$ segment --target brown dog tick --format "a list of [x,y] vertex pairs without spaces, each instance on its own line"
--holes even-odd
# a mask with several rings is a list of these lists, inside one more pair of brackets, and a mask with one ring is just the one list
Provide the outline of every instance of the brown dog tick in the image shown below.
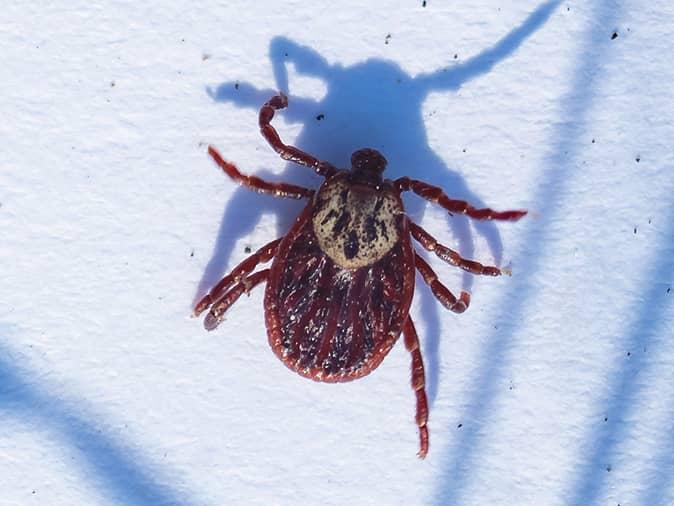
[[[259,111],[259,124],[262,134],[281,157],[312,169],[326,179],[317,191],[285,183],[271,183],[254,176],[244,175],[232,164],[224,160],[214,147],[209,147],[209,154],[229,177],[255,191],[288,198],[310,200],[286,235],[265,245],[238,265],[206,294],[193,309],[195,316],[210,308],[204,322],[205,329],[213,330],[221,323],[228,308],[243,294],[262,282],[267,282],[264,300],[265,319],[270,347],[285,365],[302,376],[325,382],[345,382],[364,376],[378,366],[402,333],[412,359],[412,386],[416,394],[416,420],[420,435],[419,457],[425,457],[429,449],[428,414],[424,370],[418,337],[409,311],[414,291],[416,269],[441,304],[455,313],[462,313],[469,305],[470,295],[463,291],[457,299],[441,282],[429,265],[413,248],[412,238],[446,262],[474,274],[497,276],[503,273],[501,269],[462,258],[458,253],[443,245],[406,216],[400,193],[409,190],[453,213],[459,213],[478,220],[518,220],[526,214],[525,210],[496,211],[489,209],[476,209],[464,201],[451,199],[439,188],[404,176],[394,181],[381,178],[387,162],[380,153],[372,149],[361,149],[352,154],[350,170],[341,170],[281,141],[277,132],[270,123],[276,110],[287,107],[287,98],[281,94],[270,99]],[[258,265],[272,260],[270,268],[253,272]]]

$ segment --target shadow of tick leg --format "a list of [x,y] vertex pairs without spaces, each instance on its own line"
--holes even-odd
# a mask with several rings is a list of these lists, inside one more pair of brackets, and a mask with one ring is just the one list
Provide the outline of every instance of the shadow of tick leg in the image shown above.
[[412,360],[411,383],[416,396],[416,422],[419,429],[420,445],[418,456],[423,459],[427,455],[429,447],[429,436],[427,424],[428,418],[428,407],[427,398],[425,390],[425,375],[418,337],[412,319],[408,316],[403,326],[404,341],[407,349],[411,354]]
[[476,261],[465,259],[457,252],[441,244],[422,227],[409,220],[409,225],[412,236],[428,251],[433,253],[445,262],[458,267],[473,274],[478,275],[498,276],[504,273],[502,270],[493,266],[486,266]]
[[261,263],[267,262],[273,258],[280,242],[283,238],[279,238],[267,244],[245,259],[228,274],[219,281],[195,306],[193,312],[193,316],[197,316],[212,305],[214,301],[218,300],[222,297],[232,284],[236,283],[248,275]]
[[214,302],[209,312],[204,320],[204,327],[209,331],[214,329],[222,322],[225,313],[233,303],[234,304],[243,293],[249,293],[254,287],[263,282],[268,280],[270,269],[265,269],[244,278],[236,284],[219,299]]
[[470,301],[470,296],[468,292],[462,291],[458,299],[450,292],[448,288],[439,281],[437,275],[427,263],[415,252],[415,264],[417,269],[436,297],[443,306],[456,313],[462,313],[468,308]]

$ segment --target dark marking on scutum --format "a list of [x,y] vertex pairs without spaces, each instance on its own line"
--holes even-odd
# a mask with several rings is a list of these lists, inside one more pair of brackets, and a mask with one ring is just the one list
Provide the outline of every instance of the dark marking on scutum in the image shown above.
[[345,229],[348,224],[350,220],[350,215],[347,211],[343,211],[342,213],[336,221],[333,227],[332,232],[334,237],[336,237]]
[[374,214],[377,214],[381,208],[384,202],[384,200],[383,198],[379,198],[376,203],[374,208],[373,211]]
[[346,204],[347,202],[349,192],[349,188],[345,188],[341,191],[340,196],[341,202],[342,204]]
[[344,245],[344,253],[345,257],[349,260],[353,258],[357,255],[359,249],[359,245],[357,236],[356,232],[352,230],[348,233],[348,238]]
[[329,211],[329,212],[321,222],[321,225],[324,225],[333,218],[337,216],[337,212],[333,209]]
[[377,239],[377,234],[374,217],[368,216],[365,221],[364,225],[367,239],[368,242],[372,242]]
[[387,229],[385,224],[384,221],[380,220],[377,220],[377,222],[380,227],[382,231],[382,234],[388,242],[389,238],[389,237],[387,233]]

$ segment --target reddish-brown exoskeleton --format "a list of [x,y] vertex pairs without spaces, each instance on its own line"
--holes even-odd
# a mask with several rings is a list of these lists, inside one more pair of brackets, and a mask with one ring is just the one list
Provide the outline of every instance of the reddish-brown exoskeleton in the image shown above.
[[[302,376],[325,382],[345,382],[364,376],[377,367],[402,333],[412,359],[412,386],[416,394],[416,420],[420,435],[419,457],[425,457],[429,448],[428,415],[424,369],[418,338],[409,310],[414,292],[415,270],[419,272],[441,304],[455,313],[462,313],[469,305],[470,295],[463,291],[457,299],[439,280],[434,271],[414,250],[411,238],[446,262],[474,274],[497,276],[502,274],[501,269],[462,258],[458,253],[437,242],[435,238],[405,215],[401,193],[410,190],[450,212],[463,214],[478,220],[517,220],[526,214],[525,210],[496,211],[489,209],[476,209],[464,201],[450,199],[440,188],[405,177],[393,181],[381,178],[387,162],[380,153],[372,149],[362,149],[353,153],[351,170],[341,170],[294,147],[284,144],[270,123],[276,110],[287,107],[287,98],[281,94],[271,98],[259,111],[259,124],[262,134],[281,157],[312,169],[326,179],[318,191],[286,183],[269,183],[255,176],[244,175],[210,146],[208,152],[224,172],[237,182],[259,192],[295,199],[308,198],[309,202],[286,235],[267,244],[238,265],[206,294],[194,308],[195,316],[210,308],[204,322],[205,329],[214,330],[223,319],[225,312],[241,295],[261,283],[267,282],[264,300],[265,318],[269,342],[273,351],[284,364]],[[271,267],[252,273],[258,265],[272,260]]]

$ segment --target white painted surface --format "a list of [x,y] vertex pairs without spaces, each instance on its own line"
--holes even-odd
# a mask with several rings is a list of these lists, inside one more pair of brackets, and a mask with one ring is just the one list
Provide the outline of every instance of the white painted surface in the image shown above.
[[[673,505],[674,305],[673,7],[666,1],[517,2],[515,7],[491,0],[415,2],[267,3],[61,2],[5,5],[0,20],[0,139],[0,505],[194,504]],[[430,259],[451,289],[471,288],[473,306],[461,316],[446,313],[420,285],[412,312],[420,331],[431,398],[431,448],[427,461],[418,462],[408,355],[400,342],[374,374],[351,384],[321,385],[291,374],[266,346],[260,289],[238,303],[219,330],[209,334],[189,314],[194,298],[253,250],[286,231],[301,206],[237,189],[206,157],[206,144],[213,143],[244,172],[316,187],[320,180],[301,167],[285,165],[256,131],[256,108],[278,87],[290,92],[290,107],[274,121],[284,139],[342,167],[354,149],[367,146],[381,150],[389,161],[389,177],[408,175],[445,187],[451,195],[498,208],[529,207],[532,216],[516,224],[474,227],[406,196],[409,214],[447,244],[485,262],[513,263],[513,278],[474,280]]]

